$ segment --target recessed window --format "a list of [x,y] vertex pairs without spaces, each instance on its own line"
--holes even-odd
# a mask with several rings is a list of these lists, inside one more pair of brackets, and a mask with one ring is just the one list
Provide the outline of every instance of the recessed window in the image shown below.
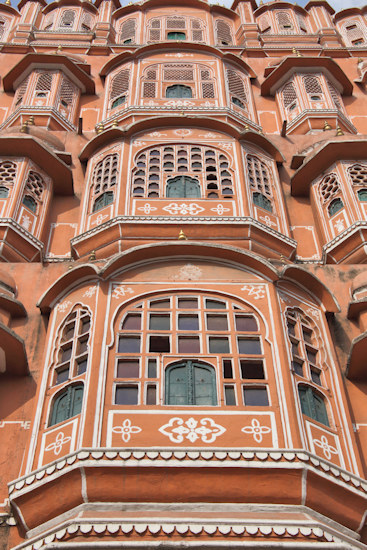
[[311,418],[329,427],[329,422],[326,408],[325,403],[323,397],[309,386],[299,386],[298,390],[301,406],[302,413]]
[[256,193],[253,193],[253,199],[254,205],[255,205],[264,209],[270,212],[272,212],[272,205],[270,200],[264,195],[258,192],[254,192]]
[[200,339],[197,337],[190,337],[180,336],[178,339],[178,352],[187,354],[200,353]]
[[56,374],[56,384],[60,384],[68,380],[69,378],[69,364],[66,368],[58,370]]
[[242,379],[265,379],[264,369],[262,361],[252,361],[240,360],[241,376]]
[[217,405],[216,393],[215,372],[211,366],[191,361],[187,361],[166,369],[166,395],[165,400],[166,404],[175,405]]
[[69,386],[57,396],[53,404],[51,412],[51,419],[49,425],[51,426],[68,419],[80,413],[82,408],[83,394],[83,385],[75,385],[73,386]]
[[[358,198],[360,202],[367,202],[367,189],[360,189],[362,190],[358,190]],[[0,190],[1,192],[1,187]],[[0,196],[1,198],[1,194]]]
[[341,210],[342,210],[344,206],[343,201],[339,198],[332,200],[328,208],[329,217],[334,215]]
[[168,336],[161,336],[151,335],[149,339],[149,352],[161,353],[165,353],[170,352],[170,340]]
[[217,300],[207,299],[205,304],[207,309],[226,309],[226,306],[225,302],[219,301]]
[[170,300],[168,299],[164,299],[166,300],[159,300],[151,301],[150,304],[150,308],[165,309],[169,309],[170,307]]
[[151,314],[150,316],[149,323],[149,329],[154,330],[170,330],[170,316],[168,315]]
[[138,386],[130,385],[126,386],[117,386],[115,394],[115,405],[138,405]]
[[88,364],[87,358],[83,358],[83,359],[77,361],[77,375],[80,375],[86,372],[87,368],[87,362]]
[[7,198],[9,194],[9,192],[8,188],[4,187],[5,186],[0,186],[0,199]]
[[236,399],[234,386],[227,386],[227,384],[224,388],[225,398],[225,405],[230,406],[235,406],[236,404]]
[[233,377],[233,369],[232,360],[230,359],[228,360],[223,360],[223,378],[228,379],[232,379]]
[[156,405],[157,398],[156,393],[156,386],[154,385],[148,385],[146,389],[146,404],[149,405]]
[[23,199],[23,204],[30,210],[35,213],[36,213],[37,209],[37,204],[36,200],[32,197],[28,195],[25,195]]
[[139,353],[140,351],[140,336],[120,336],[119,338],[118,351],[120,353]]
[[140,364],[138,358],[137,360],[129,359],[119,359],[117,365],[117,378],[139,378],[139,368]]
[[192,331],[199,330],[199,320],[197,315],[181,314],[178,317],[178,329],[181,330],[188,330]]
[[186,40],[186,33],[182,32],[175,31],[171,31],[167,33],[167,40]]
[[148,378],[156,378],[157,376],[157,362],[155,358],[153,359],[148,359],[148,372],[147,374]]
[[244,104],[241,100],[234,96],[232,96],[231,99],[232,103],[237,106],[243,109],[245,109],[245,105]]
[[267,406],[269,405],[267,389],[264,387],[247,387],[243,387],[244,404],[247,406]]
[[224,337],[209,337],[209,353],[218,354],[225,354],[230,353],[229,341],[228,338]]
[[193,298],[179,298],[178,301],[178,308],[183,309],[197,309],[198,307],[198,303],[197,299]]
[[311,378],[314,383],[321,386],[321,380],[320,371],[313,369],[311,369]]
[[297,361],[292,361],[292,367],[295,373],[300,376],[304,376],[303,367],[303,362]]
[[262,352],[260,343],[259,339],[251,338],[239,337],[237,338],[238,344],[238,350],[240,354],[251,355],[260,355]]
[[174,84],[176,85],[168,86],[166,89],[165,97],[168,98],[191,98],[193,97],[192,88],[189,86],[184,85],[180,84]]
[[125,318],[123,321],[121,329],[125,330],[140,330],[141,326],[141,315],[139,314],[135,314],[129,313]]
[[113,109],[125,103],[126,103],[126,96],[124,95],[119,97],[112,102],[111,109]]

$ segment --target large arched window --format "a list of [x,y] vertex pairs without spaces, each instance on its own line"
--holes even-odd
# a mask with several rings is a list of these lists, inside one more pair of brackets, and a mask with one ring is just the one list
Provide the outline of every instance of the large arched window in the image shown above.
[[123,311],[118,320],[115,366],[109,373],[114,373],[114,404],[123,406],[140,405],[214,405],[269,406],[267,374],[265,366],[264,342],[261,334],[259,319],[250,309],[230,299],[204,293],[180,293],[173,296],[165,294],[154,296],[142,301],[135,302]]
[[166,369],[165,392],[165,404],[170,405],[217,405],[217,399],[215,369],[212,366],[190,360],[189,360],[170,366]]
[[166,89],[166,98],[192,98],[192,88],[188,86],[181,84],[173,84],[175,85],[168,86]]
[[[230,160],[226,153],[218,149],[199,145],[169,144],[146,149],[135,156],[132,179],[132,196],[137,197],[159,198],[169,196],[171,192],[180,192],[177,190],[185,188],[184,192],[195,193],[195,197],[199,196],[209,198],[222,198],[233,197],[233,173]],[[184,180],[179,178],[185,176]]]
[[227,69],[226,74],[226,81],[230,98],[231,104],[241,108],[242,109],[248,111],[248,101],[247,86],[243,76],[237,71],[233,69]]
[[82,408],[84,385],[82,384],[69,386],[58,394],[54,401],[51,412],[49,427],[64,421],[76,415],[80,414]]
[[94,169],[93,174],[91,194],[91,204],[90,211],[95,212],[113,203],[114,199],[114,190],[116,186],[118,175],[118,160],[119,158],[117,153],[105,156],[101,161],[97,163]]
[[136,44],[136,19],[132,18],[121,23],[119,30],[119,43],[126,45],[131,44]]
[[272,181],[269,169],[264,161],[260,160],[257,156],[247,154],[247,169],[250,186],[252,193],[253,204],[270,212],[273,212],[273,205],[272,184],[271,186]]

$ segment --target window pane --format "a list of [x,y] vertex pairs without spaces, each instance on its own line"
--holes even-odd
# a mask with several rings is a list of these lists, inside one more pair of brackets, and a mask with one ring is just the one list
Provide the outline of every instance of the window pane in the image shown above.
[[193,331],[195,330],[199,330],[199,323],[198,316],[196,315],[184,315],[180,314],[178,318],[178,329],[181,330],[189,330]]
[[227,379],[232,379],[233,377],[233,371],[232,360],[223,360],[223,377]]
[[87,365],[88,361],[87,358],[86,358],[79,361],[78,360],[77,367],[77,374],[80,375],[87,371]]
[[117,368],[117,378],[139,378],[139,360],[118,359]]
[[73,338],[75,329],[75,324],[73,323],[72,325],[68,325],[65,330],[64,335],[64,340],[68,340],[72,338]]
[[307,329],[304,327],[302,327],[303,337],[305,341],[306,342],[311,344],[312,342],[312,331]]
[[127,314],[127,315],[123,321],[121,329],[125,330],[140,330],[141,328],[141,315],[139,314]]
[[88,349],[88,339],[85,339],[80,341],[79,340],[78,353],[79,354],[85,353]]
[[164,300],[160,300],[152,301],[150,303],[150,308],[170,309],[170,300],[168,299],[162,299]]
[[118,386],[116,389],[115,404],[120,405],[138,405],[138,386]]
[[229,353],[230,351],[228,338],[209,337],[209,353]]
[[71,356],[72,351],[72,347],[70,345],[70,347],[63,349],[61,353],[61,357],[60,362],[62,363],[69,360]]
[[199,337],[179,337],[178,340],[178,352],[181,353],[200,353],[200,341]]
[[213,315],[207,314],[207,329],[210,330],[221,330],[225,331],[228,330],[228,323],[227,316],[225,315]]
[[242,379],[263,379],[265,378],[263,365],[262,361],[244,361],[240,360],[241,374]]
[[73,387],[72,390],[71,406],[69,418],[80,413],[82,408],[83,394],[83,387]]
[[83,334],[89,331],[90,329],[90,319],[88,318],[84,318],[83,320],[82,318],[81,333]]
[[303,363],[301,363],[297,361],[292,361],[292,367],[295,373],[299,375],[300,376],[304,376],[303,369]]
[[242,338],[238,338],[238,350],[240,354],[257,355],[262,354],[261,349],[260,340],[258,339]]
[[308,348],[306,350],[308,360],[312,363],[316,363],[316,360],[317,352]]
[[150,386],[147,386],[146,397],[146,404],[149,405],[155,405],[156,403],[156,386],[151,385],[152,386],[148,385]]
[[288,330],[288,334],[293,335],[294,337],[295,333],[295,324],[287,322],[289,323],[287,324]]
[[152,352],[156,352],[160,353],[165,352],[170,352],[170,341],[168,336],[156,336],[151,335],[149,341],[149,351]]
[[321,382],[321,378],[320,373],[319,371],[311,370],[311,377],[313,382],[318,385],[322,385]]
[[69,376],[69,366],[68,364],[67,368],[57,371],[56,380],[56,384],[59,384],[64,382],[68,380]]
[[226,309],[226,305],[224,302],[216,300],[210,299],[206,299],[206,308],[209,309]]
[[233,386],[225,386],[225,404],[229,406],[231,406],[236,405],[235,393],[234,388]]
[[154,330],[170,330],[170,316],[168,315],[150,315],[149,324],[149,329]]
[[157,368],[156,359],[149,359],[148,362],[148,378],[156,378],[157,376]]
[[269,405],[267,392],[267,388],[256,388],[244,387],[243,390],[244,398],[244,402],[246,406],[267,406]]
[[119,338],[118,351],[120,353],[139,353],[140,351],[140,336],[120,336]]
[[256,319],[252,316],[235,315],[235,319],[236,325],[236,330],[246,332],[258,331],[258,328]]
[[197,299],[193,298],[179,298],[178,301],[178,308],[183,309],[197,309],[198,307],[198,303]]

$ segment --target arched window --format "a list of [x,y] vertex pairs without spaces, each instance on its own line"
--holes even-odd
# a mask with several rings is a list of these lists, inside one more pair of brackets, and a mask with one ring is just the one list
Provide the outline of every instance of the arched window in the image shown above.
[[311,103],[319,101],[323,99],[323,92],[318,78],[314,76],[306,75],[308,76],[303,77],[304,87],[307,94]]
[[118,175],[118,162],[119,158],[117,153],[108,155],[95,166],[93,174],[92,193],[92,211],[94,212],[99,210],[114,202],[114,195],[113,190],[116,186]]
[[356,19],[357,20],[350,20],[342,25],[342,31],[346,39],[347,44],[351,46],[363,46],[366,42],[366,29],[364,24],[362,24],[360,20]]
[[331,217],[344,208],[344,204],[341,198],[336,198],[329,204],[328,209],[329,216]]
[[6,160],[0,162],[0,180],[1,198],[6,198],[9,196],[10,190],[13,186],[15,182],[17,173],[17,164],[10,161]]
[[3,199],[8,197],[9,193],[9,189],[7,187],[1,186],[0,187],[0,199]]
[[276,13],[276,19],[278,24],[279,32],[282,34],[294,33],[295,29],[290,14],[284,11],[280,11]]
[[233,172],[231,168],[231,162],[227,154],[218,149],[196,145],[167,144],[163,146],[153,147],[138,153],[135,158],[132,174],[132,196],[139,197],[159,198],[167,196],[167,183],[175,181],[171,185],[172,191],[179,188],[179,182],[184,182],[178,178],[184,175],[186,183],[183,187],[188,191],[198,193],[195,197],[220,198],[233,197]]
[[121,23],[121,24],[119,32],[119,42],[126,45],[131,44],[135,44],[136,42],[136,20],[134,19],[129,19]]
[[247,156],[247,170],[250,186],[253,191],[253,198],[254,204],[272,212],[273,208],[272,207],[273,199],[271,185],[271,179],[270,172],[266,164],[256,156],[249,154]]
[[284,107],[290,112],[296,108],[297,104],[297,93],[294,85],[291,81],[284,86],[284,87],[282,91],[282,98]]
[[339,110],[343,110],[343,105],[342,100],[339,93],[332,84],[328,81],[327,80],[327,84],[331,99],[334,104],[335,108]]
[[76,11],[67,9],[62,12],[61,18],[59,24],[59,29],[62,30],[67,30],[65,29],[72,30],[72,27],[73,28],[76,15]]
[[197,198],[201,196],[200,191],[200,185],[197,179],[192,178],[188,176],[175,176],[177,177],[167,180],[166,192],[166,196],[172,198]]
[[127,96],[129,90],[130,80],[130,69],[122,69],[116,74],[112,78],[110,84],[110,91],[109,100],[110,110],[114,109],[118,106],[126,102]]
[[27,76],[25,80],[21,83],[17,89],[15,96],[14,105],[14,107],[18,107],[22,104],[24,96],[26,93],[30,77],[30,75]]
[[357,195],[360,202],[367,202],[367,189],[360,189],[359,191],[358,189]]
[[171,31],[167,32],[167,40],[186,40],[186,33],[182,31]]
[[188,360],[168,367],[166,371],[165,390],[165,404],[172,405],[195,405],[210,406],[217,405],[215,370],[212,366],[190,360]]
[[354,164],[348,168],[348,172],[352,182],[353,186],[367,186],[367,165],[358,164]]
[[[117,355],[112,359],[116,367],[109,372],[116,374],[109,379],[115,384],[114,405],[128,406],[141,404],[148,405],[166,404],[171,405],[216,405],[223,403],[228,406],[269,406],[267,374],[264,359],[264,342],[260,330],[259,320],[250,309],[230,299],[207,293],[186,293],[175,295],[162,294],[132,303],[122,312],[117,322]],[[165,396],[160,404],[159,396]]]
[[166,98],[192,98],[192,91],[191,87],[179,84],[174,84],[176,85],[168,86],[166,89]]
[[50,426],[57,424],[81,413],[83,398],[84,386],[82,383],[77,385],[69,386],[61,392],[58,395],[53,403],[49,425]]
[[37,80],[35,88],[35,97],[38,98],[48,98],[48,96],[51,90],[53,78],[54,74],[49,72],[41,72],[38,77]]
[[337,194],[341,192],[339,181],[337,175],[332,173],[326,175],[320,183],[318,189],[321,201],[324,204],[326,204],[334,198]]
[[259,17],[258,22],[259,28],[261,33],[264,34],[271,33],[272,29],[271,30],[271,25],[269,19],[270,18],[266,15],[263,15]]
[[37,203],[33,197],[28,195],[25,195],[22,202],[26,207],[34,213],[38,212],[37,211]]
[[196,42],[204,42],[204,28],[203,21],[200,19],[190,17],[176,16],[167,16],[169,17],[154,18],[149,21],[148,26],[148,42],[153,42],[169,40],[188,40]]
[[63,76],[61,84],[59,99],[60,105],[59,107],[61,111],[66,111],[65,114],[69,111],[73,104],[74,100],[76,96],[76,88],[68,78],[64,77]]
[[229,92],[231,103],[243,109],[247,109],[248,108],[247,104],[248,102],[245,83],[241,75],[236,71],[232,69],[227,69],[226,73],[227,75],[227,84]]
[[233,41],[232,37],[231,28],[229,24],[225,21],[221,19],[217,19],[219,20],[216,20],[216,34],[217,44],[220,45],[232,45]]
[[303,385],[300,385],[298,388],[299,397],[301,406],[302,413],[310,418],[319,422],[324,425],[329,427],[329,422],[328,418],[327,411],[324,399],[318,392],[311,387]]
[[26,182],[23,201],[22,201],[25,206],[34,213],[36,213],[38,209],[38,205],[42,203],[43,196],[45,188],[45,184],[43,179],[41,175],[36,172],[31,170],[28,175]]

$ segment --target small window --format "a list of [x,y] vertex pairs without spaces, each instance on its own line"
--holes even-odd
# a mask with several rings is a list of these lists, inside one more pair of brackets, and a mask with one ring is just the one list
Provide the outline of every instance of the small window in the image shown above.
[[168,86],[166,89],[166,98],[191,98],[193,97],[192,93],[192,89],[191,87],[179,84],[174,84],[176,85]]
[[325,403],[323,398],[315,391],[311,387],[305,386],[299,386],[298,390],[301,406],[302,413],[311,418],[329,427],[329,422]]
[[339,198],[335,199],[329,204],[328,211],[330,217],[334,215],[338,212],[343,209],[344,205],[342,200]]
[[0,186],[0,199],[7,198],[9,194],[9,192],[8,188],[4,187],[5,186]]
[[36,213],[37,209],[37,203],[34,198],[28,195],[25,195],[22,202],[28,209],[35,213]]
[[321,100],[321,96],[317,95],[313,95],[309,97],[311,98],[310,99],[313,101],[319,101]]
[[241,100],[234,96],[231,97],[231,102],[235,105],[243,109],[245,109],[245,105],[244,104]]
[[125,386],[117,386],[115,396],[115,405],[138,405],[138,386],[130,385]]
[[74,386],[70,386],[57,396],[55,400],[52,408],[50,426],[66,420],[80,413],[82,408],[83,394],[83,385],[76,385]]
[[140,351],[140,336],[120,336],[119,339],[118,348],[118,352],[121,353],[139,353]]
[[169,336],[162,336],[150,335],[149,342],[149,352],[160,353],[165,353],[170,352],[170,341]]
[[122,323],[121,328],[123,330],[140,330],[141,328],[141,314],[138,314],[130,313],[128,314],[127,314]]
[[166,392],[165,403],[171,405],[217,405],[216,395],[215,372],[211,366],[191,361],[187,361],[167,368],[166,373]]
[[265,387],[254,387],[245,386],[243,389],[244,402],[245,406],[268,406],[269,404],[267,390]]
[[113,203],[114,198],[112,190],[104,193],[95,200],[93,207],[93,212],[94,212],[98,211],[107,206]]
[[230,406],[235,406],[236,404],[236,399],[234,386],[227,386],[227,384],[224,388],[225,398],[225,405]]
[[[367,202],[367,189],[359,189],[357,195],[358,193],[358,198],[360,202]],[[0,190],[1,192],[1,187]],[[1,198],[1,194],[0,196]]]
[[186,40],[186,33],[182,32],[175,31],[171,31],[167,33],[167,40]]
[[239,337],[237,338],[238,342],[238,350],[240,354],[251,355],[259,355],[262,353],[261,348],[260,340],[256,338],[251,338]]
[[270,212],[272,212],[272,206],[271,202],[266,196],[261,193],[257,192],[253,193],[253,204],[264,209]]
[[119,97],[112,102],[111,109],[113,109],[126,102],[126,96],[124,95]]
[[117,365],[117,378],[139,378],[139,369],[140,365],[138,359],[119,359]]
[[242,379],[265,379],[264,369],[262,361],[252,361],[240,360],[241,376]]

